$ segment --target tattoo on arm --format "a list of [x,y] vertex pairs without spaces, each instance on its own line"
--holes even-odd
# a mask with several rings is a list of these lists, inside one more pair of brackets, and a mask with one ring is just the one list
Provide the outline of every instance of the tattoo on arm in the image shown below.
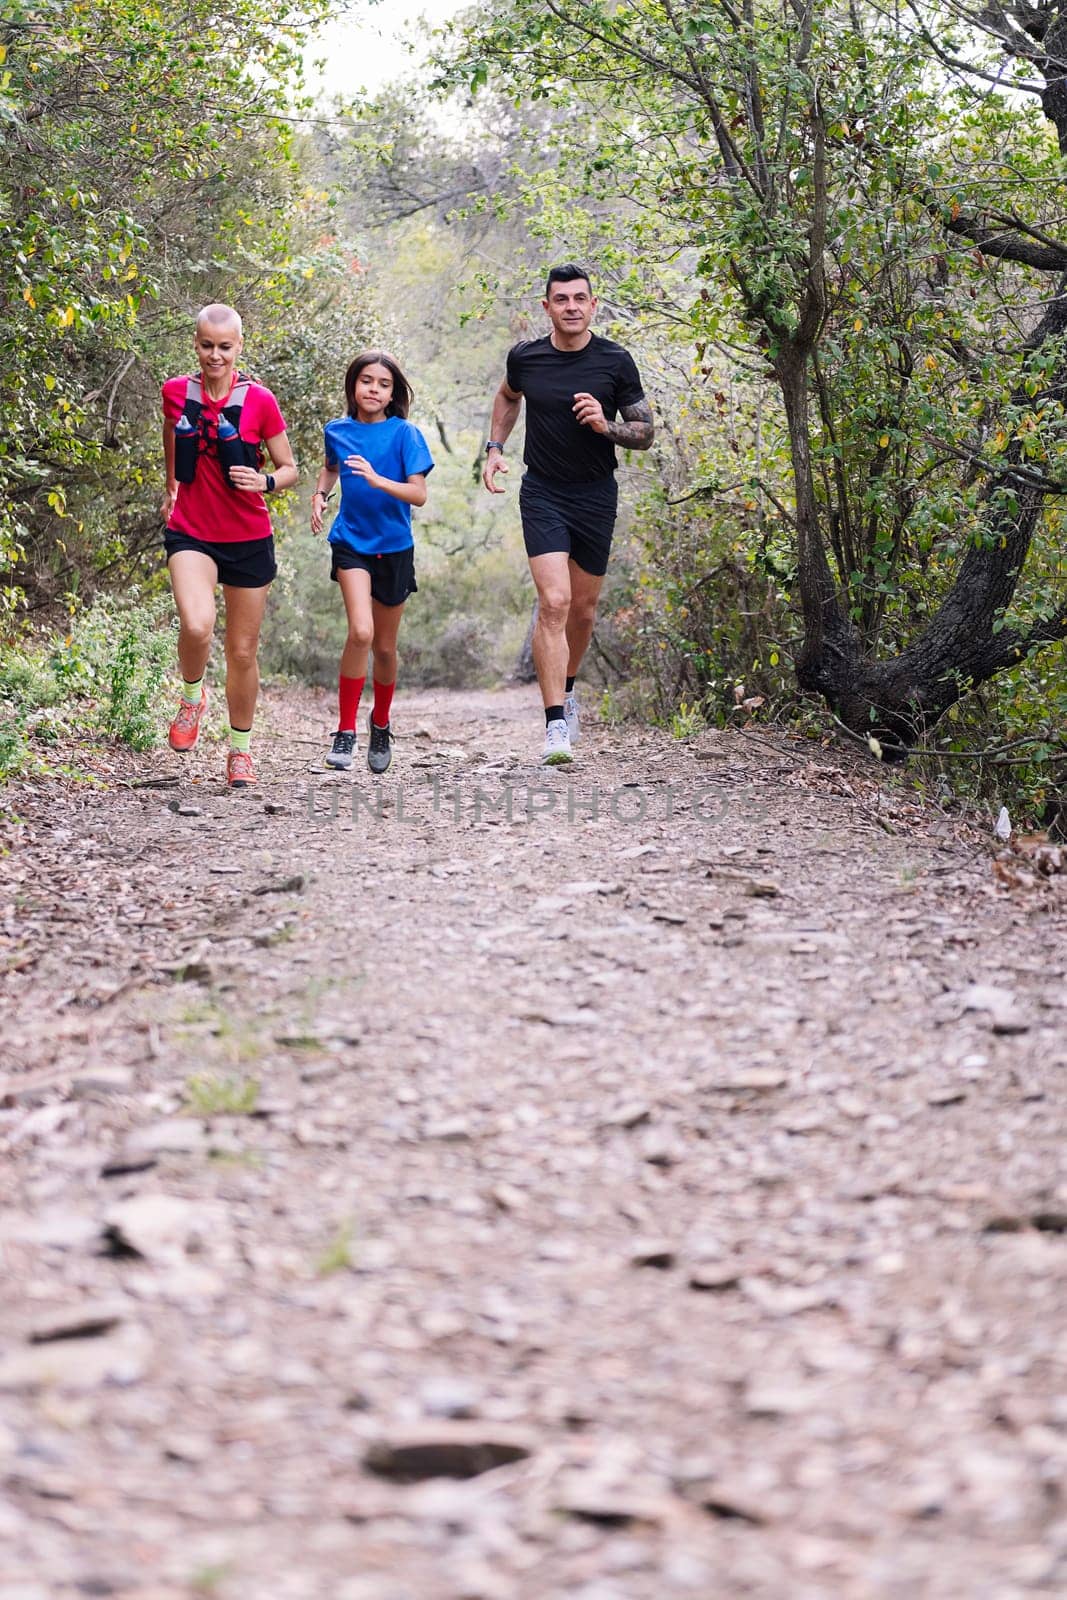
[[643,450],[649,448],[653,442],[654,426],[651,408],[646,400],[641,400],[635,404],[621,408],[622,421],[609,422],[606,436],[616,444],[628,449]]

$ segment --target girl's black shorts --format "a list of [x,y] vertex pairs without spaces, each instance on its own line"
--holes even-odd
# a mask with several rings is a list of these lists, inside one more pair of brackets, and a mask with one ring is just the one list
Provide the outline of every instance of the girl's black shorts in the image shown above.
[[337,581],[338,570],[362,569],[370,574],[372,599],[384,606],[402,605],[410,594],[417,592],[414,564],[414,546],[401,551],[376,554],[360,552],[347,545],[332,545],[331,579]]
[[164,536],[164,546],[167,559],[180,551],[189,550],[208,555],[215,563],[217,571],[217,582],[225,586],[248,588],[266,587],[273,581],[277,572],[273,537],[229,542],[211,542],[197,539],[180,530],[168,528]]

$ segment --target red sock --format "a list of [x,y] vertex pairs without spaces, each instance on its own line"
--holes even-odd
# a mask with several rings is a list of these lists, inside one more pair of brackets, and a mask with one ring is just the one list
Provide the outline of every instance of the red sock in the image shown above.
[[359,703],[365,682],[365,677],[353,678],[339,675],[339,731],[349,732],[355,730]]
[[382,684],[375,680],[373,684],[374,698],[372,717],[374,724],[380,728],[384,728],[389,725],[390,711],[396,683]]

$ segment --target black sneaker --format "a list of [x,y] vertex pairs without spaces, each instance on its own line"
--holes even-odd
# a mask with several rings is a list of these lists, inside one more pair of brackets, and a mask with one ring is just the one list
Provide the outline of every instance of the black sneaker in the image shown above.
[[325,764],[329,767],[338,769],[347,770],[352,767],[354,754],[356,750],[356,736],[355,731],[337,731],[334,736],[332,748],[325,758]]
[[383,774],[390,766],[392,757],[391,748],[392,733],[390,724],[381,729],[374,724],[372,716],[369,720],[369,741],[367,755],[368,766],[371,772],[377,775]]

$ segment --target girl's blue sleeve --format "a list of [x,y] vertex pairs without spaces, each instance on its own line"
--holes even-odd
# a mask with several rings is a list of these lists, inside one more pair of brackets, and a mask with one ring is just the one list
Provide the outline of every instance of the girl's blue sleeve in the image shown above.
[[434,462],[421,431],[412,424],[408,424],[402,440],[402,461],[405,480],[416,474],[426,475],[433,470]]
[[339,465],[338,459],[331,443],[330,431],[331,425],[328,423],[324,429],[324,453],[326,465],[330,471],[337,470]]

